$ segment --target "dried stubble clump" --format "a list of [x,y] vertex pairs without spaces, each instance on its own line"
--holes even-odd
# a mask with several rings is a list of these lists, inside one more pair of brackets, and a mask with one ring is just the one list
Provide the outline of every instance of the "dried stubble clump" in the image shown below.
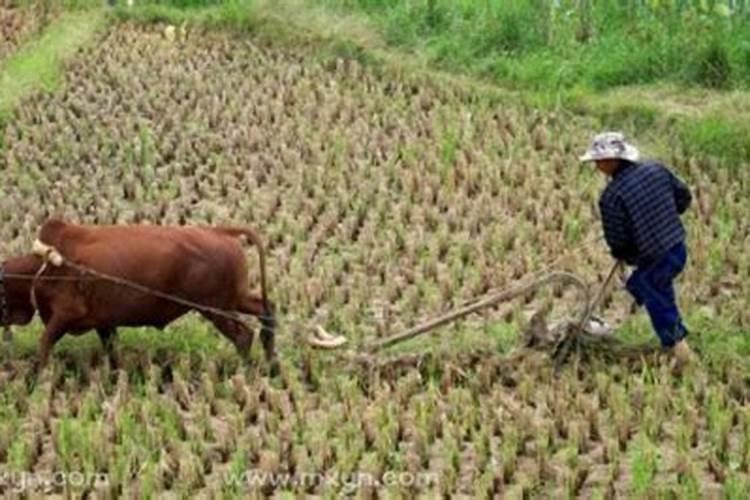
[[45,20],[44,15],[43,8],[36,6],[30,6],[18,7],[8,2],[0,2],[0,63],[7,57],[14,53],[21,45],[32,38],[43,26]]

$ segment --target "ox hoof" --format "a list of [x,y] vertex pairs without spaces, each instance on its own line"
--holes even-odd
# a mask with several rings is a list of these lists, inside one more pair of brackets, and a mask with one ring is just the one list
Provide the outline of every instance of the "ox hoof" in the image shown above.
[[51,368],[47,363],[43,363],[36,359],[31,365],[29,370],[26,374],[26,380],[27,386],[31,388],[37,385],[43,378],[51,375]]
[[276,359],[274,359],[269,362],[269,376],[273,378],[274,378],[278,377],[281,373],[281,369],[279,361]]

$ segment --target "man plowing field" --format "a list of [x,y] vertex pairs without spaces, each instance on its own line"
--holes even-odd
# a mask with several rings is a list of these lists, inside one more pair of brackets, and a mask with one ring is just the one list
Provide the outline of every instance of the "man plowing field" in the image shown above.
[[635,268],[625,285],[638,304],[646,307],[654,329],[665,351],[673,353],[676,366],[685,366],[695,357],[685,339],[689,332],[683,323],[676,301],[674,281],[685,267],[687,255],[686,234],[680,218],[690,205],[692,197],[686,185],[664,166],[655,162],[640,162],[638,149],[626,141],[622,133],[604,132],[595,137],[589,149],[580,159],[584,162],[595,162],[597,169],[609,177],[609,182],[599,201],[602,223],[606,241],[614,258]]

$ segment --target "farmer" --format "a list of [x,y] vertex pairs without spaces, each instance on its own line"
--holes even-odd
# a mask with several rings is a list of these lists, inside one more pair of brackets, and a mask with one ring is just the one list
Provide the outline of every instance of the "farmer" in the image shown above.
[[645,305],[656,333],[664,350],[673,353],[676,366],[683,366],[691,362],[694,356],[685,339],[688,333],[678,310],[673,282],[685,267],[687,252],[685,241],[686,233],[680,218],[690,205],[692,197],[686,185],[660,163],[639,161],[639,151],[619,132],[604,132],[594,138],[590,147],[580,159],[584,162],[595,162],[597,169],[608,176],[609,182],[599,199],[599,204],[605,239],[614,258],[635,268],[625,284],[638,305]]

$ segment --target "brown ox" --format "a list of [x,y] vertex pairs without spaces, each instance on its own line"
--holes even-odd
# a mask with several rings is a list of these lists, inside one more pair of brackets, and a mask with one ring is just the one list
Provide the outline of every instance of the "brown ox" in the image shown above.
[[[247,360],[253,340],[254,332],[243,323],[222,314],[217,310],[254,315],[261,319],[261,336],[266,358],[274,374],[278,369],[274,346],[273,306],[267,297],[264,249],[257,235],[251,229],[231,227],[172,227],[145,225],[115,226],[92,226],[76,225],[53,219],[42,225],[38,240],[56,249],[69,262],[210,308],[197,310],[235,345],[240,355]],[[152,326],[160,329],[195,308],[124,285],[82,273],[68,264],[57,267],[49,264],[33,288],[36,307],[45,326],[39,348],[39,367],[44,366],[55,343],[66,333],[81,334],[91,330],[96,330],[110,358],[114,362],[112,341],[118,326]],[[31,291],[32,280],[17,275],[34,275],[43,265],[42,259],[34,255],[9,258],[4,264],[6,309],[0,321],[8,325],[29,324],[35,312]],[[261,295],[252,294],[247,283],[248,267],[241,243],[243,237],[258,248],[260,259]]]

